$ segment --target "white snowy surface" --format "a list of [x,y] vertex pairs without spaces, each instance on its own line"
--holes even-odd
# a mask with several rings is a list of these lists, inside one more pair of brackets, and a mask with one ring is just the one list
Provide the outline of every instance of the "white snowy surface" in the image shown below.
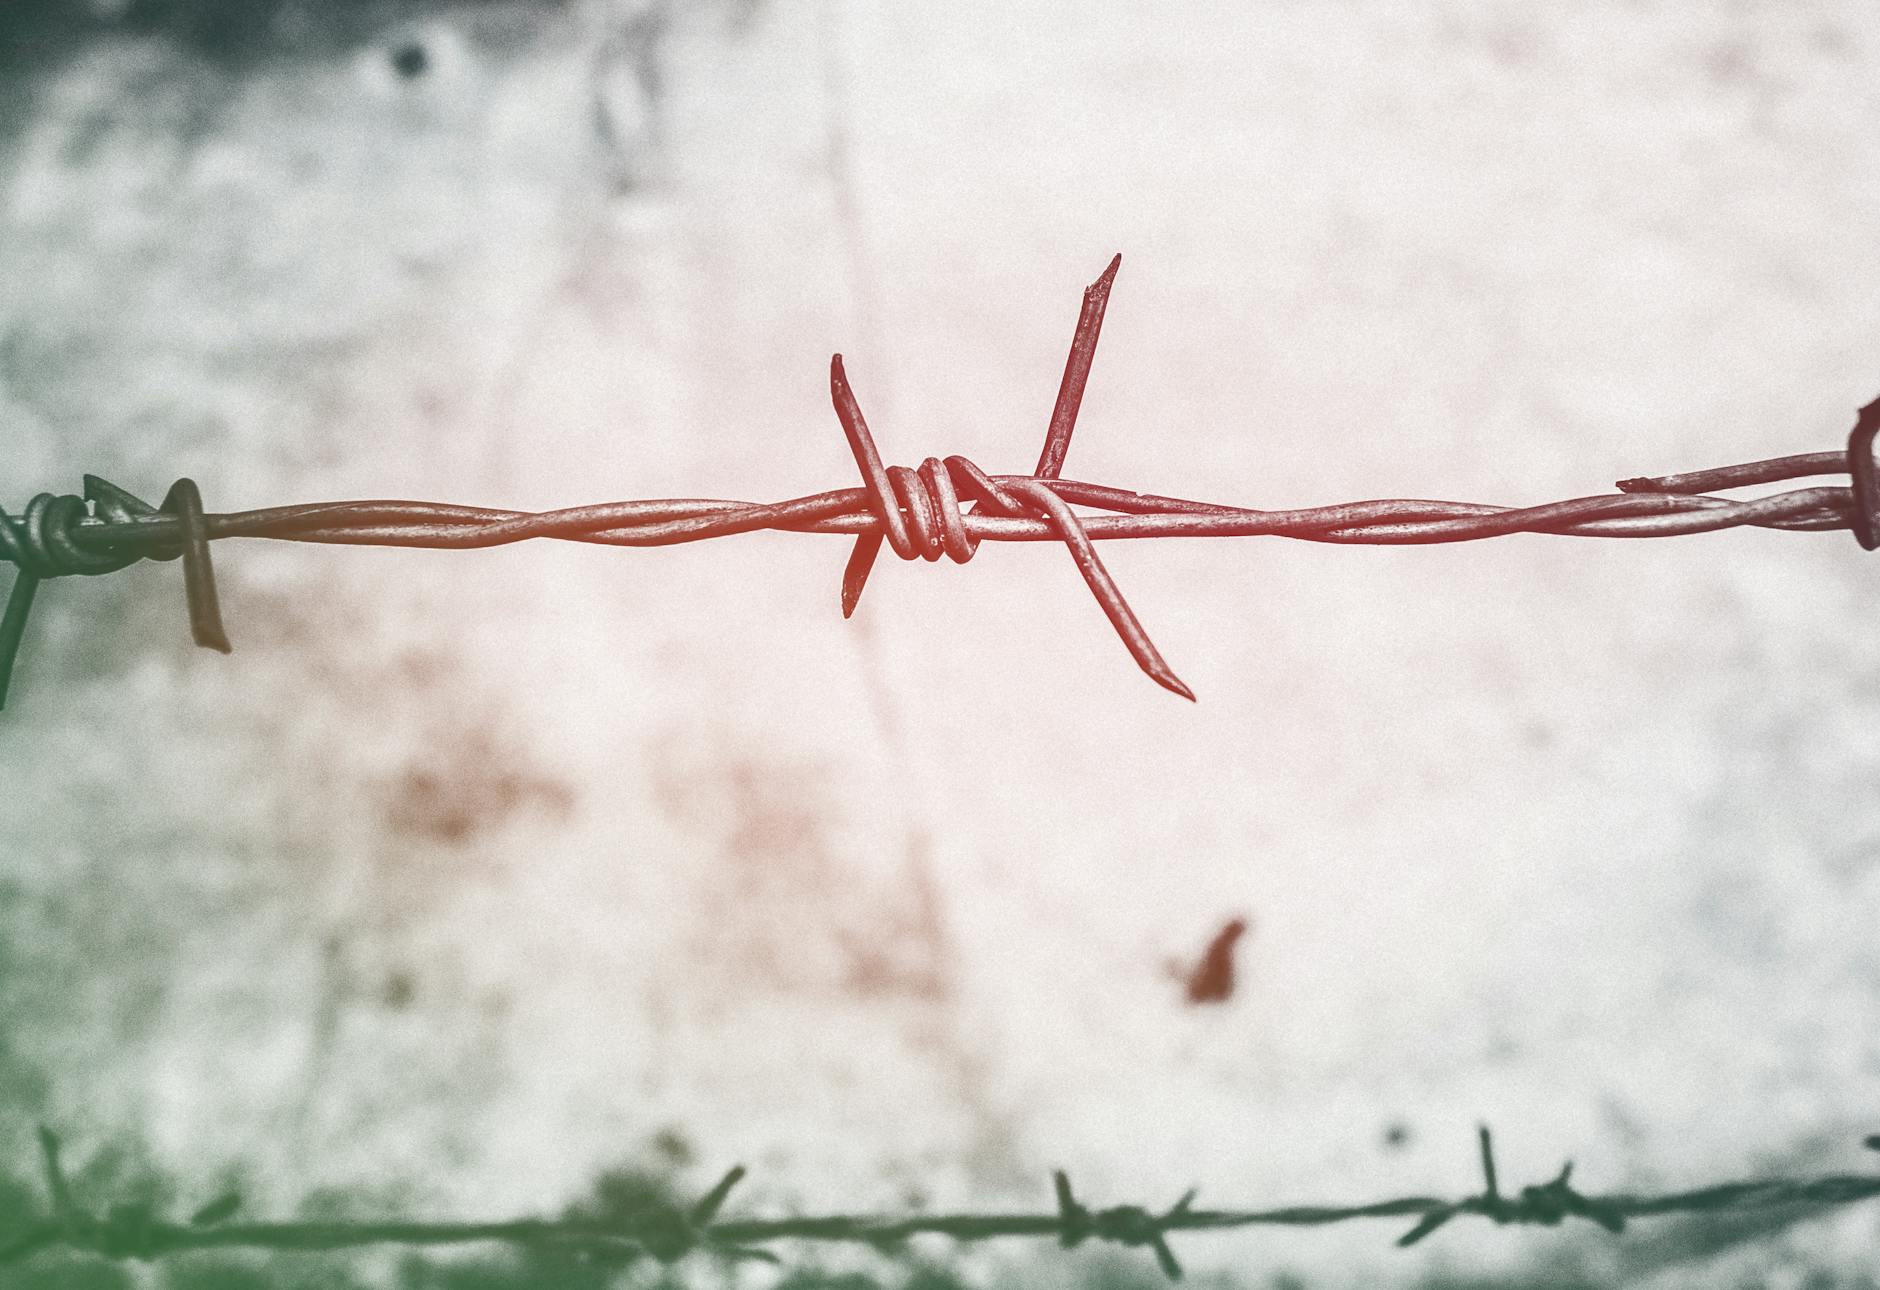
[[[232,657],[189,648],[175,565],[43,587],[0,739],[9,1144],[48,1116],[78,1144],[138,1140],[185,1181],[250,1170],[252,1209],[282,1212],[321,1187],[396,1194],[437,1215],[554,1208],[673,1128],[711,1169],[744,1160],[752,1210],[1048,1205],[1052,1166],[1096,1201],[1281,1203],[1471,1190],[1475,1123],[1496,1126],[1506,1181],[1542,1181],[1570,1156],[1589,1190],[1678,1188],[1773,1170],[1859,1169],[1880,1116],[1880,644],[1871,628],[1879,568],[1848,536],[1744,532],[1637,543],[1525,537],[1429,548],[1359,549],[1265,540],[1110,544],[1104,558],[1199,704],[1173,699],[1135,671],[1060,547],[987,547],[969,567],[883,564],[855,621],[837,612],[841,539],[766,534],[651,552],[531,545],[475,554],[219,545]],[[535,509],[640,495],[781,498],[852,482],[825,375],[840,349],[889,461],[962,452],[995,472],[1032,464],[1084,285],[1124,254],[1067,474],[1130,488],[1275,507],[1397,495],[1522,504],[1605,491],[1613,479],[1836,446],[1880,380],[1880,12],[1868,4],[858,4],[775,1],[670,12],[651,95],[619,65],[624,8],[442,10],[357,49],[217,71],[160,42],[109,38],[39,75],[0,149],[0,421],[6,506],[96,472],[152,499],[189,474],[216,510],[348,497],[413,497]],[[1581,1243],[1630,1283],[1716,1284],[1672,1242],[1456,1226],[1408,1253],[1378,1224],[1182,1241],[1189,1267],[1369,1286],[1536,1266]],[[1753,1278],[1872,1266],[1876,1213],[1856,1208],[1735,1254]],[[1236,912],[1253,919],[1232,1002],[1191,1011],[1164,972]],[[433,67],[401,83],[386,50],[415,35]]]

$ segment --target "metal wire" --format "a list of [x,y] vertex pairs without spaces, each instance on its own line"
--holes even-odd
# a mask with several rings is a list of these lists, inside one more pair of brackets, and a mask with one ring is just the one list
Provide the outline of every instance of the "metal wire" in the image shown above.
[[[39,1130],[42,1169],[53,1209],[0,1248],[0,1267],[63,1249],[118,1260],[151,1260],[183,1252],[213,1250],[329,1251],[383,1244],[427,1247],[487,1243],[578,1252],[623,1263],[647,1257],[669,1265],[696,1251],[727,1260],[781,1261],[764,1246],[784,1241],[861,1243],[892,1255],[914,1237],[932,1235],[967,1243],[1005,1237],[1053,1238],[1066,1250],[1093,1239],[1148,1250],[1171,1281],[1184,1275],[1167,1239],[1171,1234],[1265,1226],[1310,1227],[1364,1219],[1416,1219],[1395,1244],[1414,1246],[1456,1217],[1476,1216],[1500,1225],[1555,1226],[1570,1218],[1584,1219],[1618,1235],[1632,1219],[1851,1204],[1880,1196],[1880,1175],[1850,1174],[1738,1181],[1672,1193],[1587,1195],[1572,1187],[1570,1163],[1550,1180],[1504,1195],[1499,1186],[1490,1130],[1478,1129],[1483,1190],[1457,1199],[1412,1196],[1356,1205],[1309,1205],[1253,1210],[1197,1210],[1193,1189],[1164,1210],[1127,1204],[1092,1210],[1077,1197],[1062,1170],[1053,1175],[1056,1209],[1047,1213],[967,1213],[900,1216],[861,1214],[771,1219],[720,1219],[719,1212],[746,1170],[733,1167],[705,1196],[690,1206],[658,1205],[624,1217],[455,1222],[368,1221],[232,1222],[241,1198],[225,1193],[183,1222],[163,1220],[145,1206],[114,1205],[99,1214],[80,1205],[62,1167],[60,1141],[48,1128]],[[1869,1149],[1880,1149],[1879,1135],[1865,1140]]]
[[[766,530],[854,535],[855,541],[841,584],[843,615],[852,615],[883,543],[902,559],[969,561],[982,541],[1062,541],[1138,666],[1165,688],[1192,700],[1193,694],[1163,660],[1095,551],[1097,541],[1140,538],[1273,536],[1340,544],[1413,544],[1469,541],[1520,533],[1609,538],[1667,537],[1746,527],[1812,532],[1850,528],[1866,550],[1880,544],[1880,484],[1872,447],[1880,429],[1880,398],[1861,408],[1846,451],[1804,454],[1684,474],[1621,480],[1617,492],[1517,508],[1449,501],[1388,498],[1274,512],[1131,491],[1060,477],[1119,260],[1118,255],[1086,293],[1043,451],[1031,475],[988,475],[966,457],[927,458],[918,469],[884,466],[838,354],[831,362],[831,397],[863,484],[772,503],[708,499],[633,500],[531,512],[414,501],[366,500],[205,515],[193,481],[179,479],[159,508],[88,475],[83,496],[39,494],[17,519],[0,510],[0,556],[20,569],[0,627],[0,705],[39,580],[110,572],[145,558],[184,560],[193,636],[199,644],[225,651],[208,548],[211,541],[240,537],[315,543],[473,549],[543,538],[618,546],[663,546]],[[1850,473],[1852,487],[1807,487],[1744,501],[1708,496],[1709,491],[1836,473]]]

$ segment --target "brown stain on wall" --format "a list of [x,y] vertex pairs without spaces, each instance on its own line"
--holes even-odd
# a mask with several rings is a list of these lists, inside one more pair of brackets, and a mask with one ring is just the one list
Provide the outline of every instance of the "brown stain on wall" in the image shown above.
[[950,994],[942,964],[944,948],[933,894],[924,890],[920,865],[864,866],[843,853],[844,811],[827,790],[833,772],[746,749],[703,747],[677,735],[660,741],[653,794],[663,813],[683,830],[705,839],[714,859],[700,877],[691,953],[713,969],[752,989],[842,993],[856,998],[942,1000]]
[[457,739],[434,741],[383,787],[383,817],[391,834],[459,848],[522,817],[531,816],[551,822],[566,820],[573,810],[576,795],[570,786],[529,766],[527,762],[499,744],[490,731],[479,729]]

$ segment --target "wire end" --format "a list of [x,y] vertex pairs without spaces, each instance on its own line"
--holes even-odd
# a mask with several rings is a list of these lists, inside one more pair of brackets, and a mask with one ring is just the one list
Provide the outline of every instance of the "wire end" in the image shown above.
[[1197,702],[1196,696],[1191,689],[1172,672],[1165,669],[1151,671],[1148,673],[1159,685],[1173,693],[1191,702]]

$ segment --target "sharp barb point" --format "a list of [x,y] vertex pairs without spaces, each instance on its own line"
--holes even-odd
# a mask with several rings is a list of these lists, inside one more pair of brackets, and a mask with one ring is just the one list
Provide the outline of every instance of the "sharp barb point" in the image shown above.
[[10,686],[10,681],[40,580],[37,576],[22,568],[16,573],[4,610],[0,612],[0,710],[4,710]]
[[1154,680],[1165,689],[1191,702],[1197,702],[1194,692],[1172,672],[1163,671],[1158,673],[1150,673]]
[[850,618],[857,608],[882,544],[882,535],[878,532],[871,534],[861,534],[857,536],[844,570],[841,588],[841,604],[844,619]]
[[1428,1213],[1395,1243],[1401,1247],[1414,1246],[1443,1226],[1454,1216],[1451,1210],[1436,1210]]
[[193,480],[185,478],[175,481],[160,510],[176,517],[183,530],[182,554],[189,616],[193,639],[197,645],[226,654],[232,651],[220,615],[219,601],[200,493]]
[[1152,1248],[1159,1267],[1170,1282],[1183,1280],[1183,1270],[1164,1237],[1158,1235],[1152,1243]]
[[225,1221],[234,1215],[240,1207],[241,1201],[239,1193],[231,1191],[223,1194],[199,1208],[189,1218],[190,1225],[200,1227],[211,1226]]
[[710,1223],[723,1205],[732,1190],[747,1174],[745,1166],[738,1165],[731,1168],[719,1181],[694,1207],[691,1220],[694,1224],[701,1225]]

